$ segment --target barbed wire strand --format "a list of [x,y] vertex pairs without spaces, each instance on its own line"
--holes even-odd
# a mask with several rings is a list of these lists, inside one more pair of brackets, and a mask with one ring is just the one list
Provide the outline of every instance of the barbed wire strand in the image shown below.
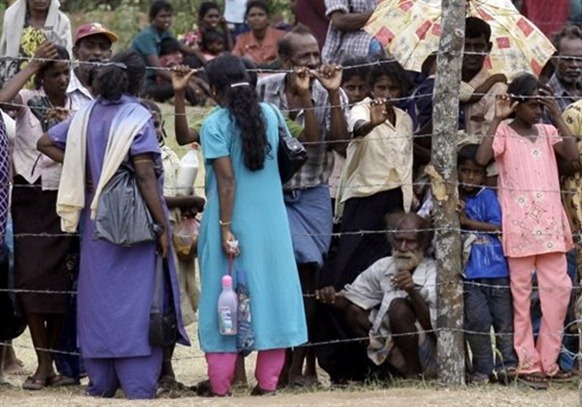
[[[294,347],[297,348],[310,348],[331,345],[337,345],[361,342],[366,342],[372,339],[377,340],[399,337],[411,336],[410,332],[401,334],[393,333],[384,334],[378,333],[371,333],[367,336],[351,338],[332,339],[323,341],[310,342]],[[81,352],[38,347],[22,344],[15,344],[8,341],[0,341],[0,346],[10,346],[16,349],[23,349],[72,356],[82,356]],[[456,333],[460,333],[478,336],[492,336],[491,330],[487,332],[473,331],[461,328],[454,328],[449,328],[418,329],[415,334],[428,334],[438,336],[439,332]],[[176,356],[172,358],[173,361],[199,359],[205,359],[205,354],[196,354],[191,356],[181,357]],[[560,350],[578,359],[582,359],[582,352],[575,353],[570,351],[562,344]],[[513,336],[513,333],[494,333],[495,337],[506,336]],[[577,336],[577,334],[570,334],[563,332],[560,336]],[[577,324],[581,320],[576,320],[571,324]],[[549,336],[556,336],[556,334],[546,334]],[[536,334],[539,338],[540,333]]]

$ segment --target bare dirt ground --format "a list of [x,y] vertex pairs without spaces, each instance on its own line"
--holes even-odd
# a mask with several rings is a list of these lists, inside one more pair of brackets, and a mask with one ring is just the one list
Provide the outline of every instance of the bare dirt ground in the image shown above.
[[[308,391],[288,390],[279,392],[275,397],[248,397],[249,390],[237,389],[232,397],[219,399],[215,398],[185,397],[173,399],[158,399],[151,401],[140,401],[138,405],[165,406],[191,405],[210,406],[286,406],[290,407],[313,406],[366,406],[415,407],[434,406],[461,407],[470,406],[518,406],[555,407],[580,405],[576,388],[576,383],[552,385],[548,391],[534,391],[517,384],[506,387],[495,385],[472,387],[457,390],[441,389],[434,383],[410,382],[411,383],[398,382],[382,386],[374,385],[354,387],[343,390],[328,390],[326,386],[320,389]],[[135,406],[136,402],[124,400],[121,391],[115,399],[97,399],[84,396],[86,378],[81,386],[62,388],[47,388],[37,392],[23,390],[20,386],[26,376],[7,376],[8,381],[13,385],[9,388],[0,387],[0,406],[117,406],[121,407]],[[175,367],[177,378],[188,386],[206,378],[206,364],[196,340],[195,326],[189,326],[188,330],[193,343],[191,347],[177,347],[176,353]],[[14,342],[17,354],[25,363],[26,370],[30,373],[34,370],[36,360],[28,332]],[[247,362],[247,373],[250,382],[248,386],[253,386],[253,375],[254,359],[252,355]],[[326,378],[322,374],[324,383]]]

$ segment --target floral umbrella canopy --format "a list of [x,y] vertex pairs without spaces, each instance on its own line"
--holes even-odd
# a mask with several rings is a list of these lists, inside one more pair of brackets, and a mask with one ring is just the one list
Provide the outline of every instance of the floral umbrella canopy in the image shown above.
[[[545,35],[516,9],[510,0],[467,0],[467,15],[481,18],[491,26],[492,32],[491,41],[494,45],[484,64],[494,73],[501,72],[508,74],[519,72],[530,72],[537,75],[556,50]],[[407,69],[419,71],[424,60],[430,53],[438,49],[441,32],[441,22],[442,12],[440,0],[383,0],[378,3],[376,9],[364,28],[371,35],[381,42],[385,49],[399,61]]]

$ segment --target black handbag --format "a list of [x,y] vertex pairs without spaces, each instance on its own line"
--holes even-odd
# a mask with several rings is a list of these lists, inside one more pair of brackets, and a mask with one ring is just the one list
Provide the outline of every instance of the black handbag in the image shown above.
[[0,247],[0,290],[0,317],[0,341],[10,340],[16,338],[22,334],[26,327],[26,323],[18,305],[15,292],[13,291],[14,287],[14,277],[13,270],[9,265],[9,249],[4,243]]
[[281,180],[283,184],[287,183],[299,170],[306,162],[308,158],[306,149],[297,139],[291,136],[280,112],[273,105],[272,108],[278,118],[279,144],[277,153],[278,157],[278,166]]
[[137,184],[133,166],[130,159],[126,157],[119,168],[105,186],[100,194],[95,221],[94,238],[102,239],[121,246],[133,246],[138,244],[157,240],[157,232],[159,228],[154,222]]
[[164,298],[165,261],[160,255],[156,255],[156,260],[155,281],[152,305],[150,310],[149,333],[149,342],[152,347],[169,347],[176,343],[178,331],[177,319],[173,302],[169,302],[169,310],[164,310]]

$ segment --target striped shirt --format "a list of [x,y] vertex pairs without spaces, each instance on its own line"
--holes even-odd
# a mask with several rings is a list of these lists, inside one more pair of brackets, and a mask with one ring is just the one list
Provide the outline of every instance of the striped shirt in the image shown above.
[[[361,57],[369,55],[372,38],[367,32],[362,29],[358,29],[350,31],[342,31],[334,27],[330,21],[328,28],[326,39],[322,52],[322,58],[327,63],[342,63],[345,59],[355,57]],[[329,19],[332,14],[339,11],[345,14],[362,13],[374,11],[376,4],[376,0],[325,0],[326,10],[326,15]]]
[[[321,132],[320,137],[321,144],[305,146],[309,157],[307,162],[285,186],[285,190],[305,189],[328,183],[329,178],[333,168],[333,156],[331,150],[332,145],[324,142],[330,139],[331,115],[331,108],[328,97],[328,91],[317,81],[313,81],[311,92],[316,117],[319,123]],[[261,101],[273,104],[281,110],[284,116],[289,116],[289,106],[285,90],[286,73],[278,73],[261,78],[257,86],[257,92]],[[349,115],[348,99],[344,92],[340,89],[342,107],[346,121]],[[300,109],[294,121],[305,127],[305,111]]]

